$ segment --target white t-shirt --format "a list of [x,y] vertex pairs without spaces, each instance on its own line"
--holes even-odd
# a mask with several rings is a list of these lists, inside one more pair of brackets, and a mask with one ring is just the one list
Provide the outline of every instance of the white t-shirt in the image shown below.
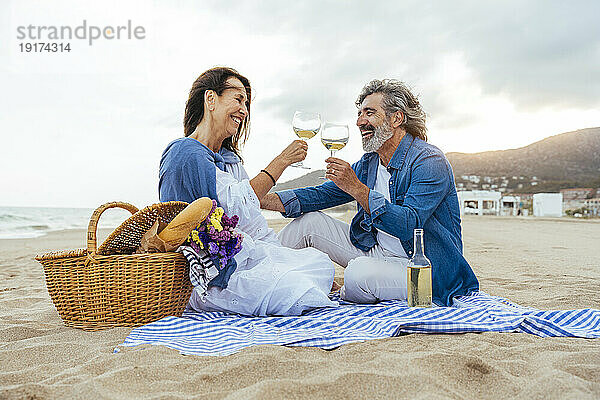
[[[377,230],[377,243],[384,249],[398,257],[408,258],[400,240],[396,237],[389,234],[381,230]],[[377,175],[374,187],[374,190],[382,194],[386,200],[390,201],[389,183],[392,176],[380,162],[378,165]]]

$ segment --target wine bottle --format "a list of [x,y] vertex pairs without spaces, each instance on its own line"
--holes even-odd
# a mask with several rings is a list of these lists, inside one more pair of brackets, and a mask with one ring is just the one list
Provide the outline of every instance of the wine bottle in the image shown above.
[[432,268],[430,260],[425,255],[424,248],[423,229],[414,229],[414,254],[408,263],[407,272],[407,299],[409,307],[432,307]]

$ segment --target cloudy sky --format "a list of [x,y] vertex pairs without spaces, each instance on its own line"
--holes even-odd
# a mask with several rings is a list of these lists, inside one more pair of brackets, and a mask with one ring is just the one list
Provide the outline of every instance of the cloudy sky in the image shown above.
[[[428,115],[429,141],[446,151],[472,152],[519,147],[558,133],[600,125],[600,2],[594,1],[436,1],[248,1],[43,2],[3,1],[0,6],[0,136],[1,206],[42,206],[93,207],[111,200],[125,200],[142,207],[157,201],[157,170],[161,152],[172,139],[182,136],[182,115],[190,86],[200,72],[217,65],[233,66],[251,80],[254,92],[251,136],[243,151],[247,169],[252,177],[294,139],[290,123],[294,110],[318,110],[325,120],[350,124],[350,144],[337,155],[352,163],[362,155],[354,102],[362,86],[371,79],[388,77],[404,80],[417,92]],[[19,40],[18,26],[81,26],[83,21],[99,27],[126,25],[128,20],[145,30],[145,39],[97,40],[90,46],[86,40],[57,40],[72,45],[69,53],[22,53],[19,45],[36,40]],[[328,152],[313,138],[306,164],[321,169]],[[289,168],[281,180],[289,180],[307,171]]]

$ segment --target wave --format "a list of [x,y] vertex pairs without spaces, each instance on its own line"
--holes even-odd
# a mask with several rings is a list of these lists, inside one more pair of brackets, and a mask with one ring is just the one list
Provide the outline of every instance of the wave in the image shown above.
[[[72,229],[86,229],[94,209],[52,208],[0,207],[0,239],[25,238],[33,238],[42,236],[52,231]],[[132,214],[124,210],[110,210],[102,215],[98,227],[101,228],[113,228],[117,226]]]
[[0,214],[0,223],[6,222],[8,223],[18,221],[24,221],[31,220],[33,219],[25,216],[10,214]]

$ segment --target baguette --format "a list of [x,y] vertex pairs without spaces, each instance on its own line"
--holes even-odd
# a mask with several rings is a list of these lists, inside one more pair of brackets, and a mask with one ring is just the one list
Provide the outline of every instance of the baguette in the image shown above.
[[158,237],[167,243],[176,247],[182,244],[195,227],[207,218],[212,209],[213,204],[211,199],[207,197],[202,197],[192,202],[176,216],[158,235]]

